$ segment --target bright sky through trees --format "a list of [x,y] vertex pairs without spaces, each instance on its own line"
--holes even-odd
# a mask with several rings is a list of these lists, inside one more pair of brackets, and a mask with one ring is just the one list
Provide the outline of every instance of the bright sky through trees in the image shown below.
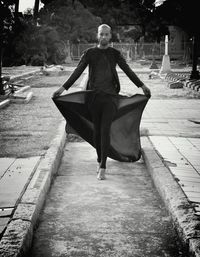
[[[35,1],[36,0],[19,0],[19,10],[20,12],[24,12],[27,8],[29,8],[33,9]],[[43,4],[40,4],[40,8],[42,5]]]

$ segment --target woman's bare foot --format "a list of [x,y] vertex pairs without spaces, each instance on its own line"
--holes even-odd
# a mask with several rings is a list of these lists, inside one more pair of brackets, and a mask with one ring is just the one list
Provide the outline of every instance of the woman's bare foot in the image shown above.
[[102,168],[99,168],[99,171],[97,177],[98,180],[105,180],[106,179],[105,175],[106,169]]

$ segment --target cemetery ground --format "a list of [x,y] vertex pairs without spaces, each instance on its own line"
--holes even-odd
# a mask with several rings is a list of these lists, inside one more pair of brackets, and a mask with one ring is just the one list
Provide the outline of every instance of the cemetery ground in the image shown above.
[[[187,256],[189,250],[195,256],[199,256],[199,240],[200,166],[198,158],[200,151],[200,134],[199,130],[200,118],[199,110],[200,104],[200,93],[185,87],[181,89],[170,89],[167,82],[160,78],[149,79],[147,70],[139,66],[133,67],[138,75],[151,90],[152,96],[147,105],[141,123],[141,140],[143,151],[143,157],[139,162],[131,164],[119,163],[109,160],[108,176],[106,182],[100,182],[96,180],[95,152],[90,146],[78,137],[70,136],[65,142],[63,118],[53,103],[51,95],[67,78],[73,69],[71,66],[64,74],[46,76],[38,72],[33,76],[25,80],[26,85],[30,86],[34,96],[28,104],[13,103],[0,110],[0,128],[1,196],[1,233],[0,252],[5,256],[18,256],[13,253],[22,254],[31,249],[31,256],[150,256]],[[122,85],[121,93],[131,95],[140,92],[119,69],[120,80]],[[79,85],[84,75],[77,82],[72,90],[80,90]],[[51,173],[44,184],[44,178],[48,173],[48,169],[52,169]],[[181,240],[177,239],[177,231],[181,236]],[[185,244],[187,249],[181,246],[181,241]],[[55,161],[57,152],[61,152]]]

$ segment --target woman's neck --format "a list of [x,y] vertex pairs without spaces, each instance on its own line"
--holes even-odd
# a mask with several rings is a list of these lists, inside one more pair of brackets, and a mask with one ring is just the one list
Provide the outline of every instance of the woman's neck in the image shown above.
[[105,46],[103,46],[99,44],[96,46],[100,49],[107,49],[109,46],[109,44]]

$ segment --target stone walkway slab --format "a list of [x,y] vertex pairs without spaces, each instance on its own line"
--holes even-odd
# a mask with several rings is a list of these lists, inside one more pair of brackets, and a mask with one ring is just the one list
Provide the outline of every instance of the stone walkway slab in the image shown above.
[[[195,139],[191,138],[169,137],[161,136],[150,136],[150,139],[154,147],[161,157],[166,165],[174,176],[175,180],[177,181],[190,202],[197,204],[197,208],[200,203],[200,175],[199,171],[200,159],[199,160],[200,152],[200,137]],[[198,216],[200,210],[195,208]]]
[[14,207],[16,207],[19,200],[27,185],[35,171],[40,160],[40,155],[39,157],[21,158],[0,158],[0,215],[0,238],[4,232],[11,217]]
[[17,158],[0,158],[0,180],[4,174],[9,168],[16,159]]
[[0,208],[11,208],[15,206],[17,201],[25,186],[28,182],[31,176],[34,172],[39,162],[40,158],[40,155],[39,157],[21,158],[15,158],[17,159],[9,158],[0,158],[1,173],[0,186]]

